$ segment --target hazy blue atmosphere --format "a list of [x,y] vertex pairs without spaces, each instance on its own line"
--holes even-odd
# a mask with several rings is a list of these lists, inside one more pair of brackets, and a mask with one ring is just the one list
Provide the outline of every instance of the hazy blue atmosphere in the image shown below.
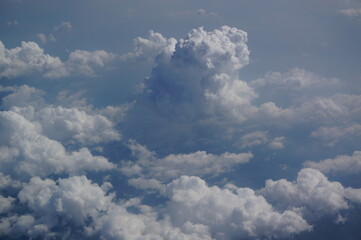
[[361,1],[357,0],[181,0],[62,0],[0,0],[0,239],[28,239],[233,240],[278,239],[311,240],[361,240]]

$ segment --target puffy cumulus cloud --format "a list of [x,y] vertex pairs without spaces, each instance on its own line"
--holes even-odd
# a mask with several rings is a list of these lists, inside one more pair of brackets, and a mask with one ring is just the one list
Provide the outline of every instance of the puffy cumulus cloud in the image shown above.
[[324,141],[327,145],[332,146],[341,141],[349,138],[361,136],[361,125],[356,123],[354,123],[349,126],[345,127],[333,126],[335,127],[321,127],[311,133],[311,137]]
[[268,131],[253,131],[255,132],[248,133],[242,136],[240,140],[236,145],[242,148],[252,147],[254,146],[263,145],[267,145],[268,148],[273,149],[280,149],[284,148],[284,143],[285,137],[281,137],[271,138],[270,139]]
[[238,79],[238,70],[249,63],[249,51],[246,44],[247,38],[247,34],[243,31],[226,26],[224,26],[209,33],[202,28],[193,29],[185,39],[181,39],[177,42],[175,50],[168,63],[158,64],[153,70],[150,78],[144,80],[144,92],[138,102],[143,101],[144,105],[151,106],[153,110],[168,118],[181,119],[194,119],[208,117],[232,116],[240,120],[247,113],[250,102],[256,95],[251,87],[244,82]]
[[[266,145],[271,149],[284,149],[286,131],[295,131],[295,126],[302,127],[311,124],[313,128],[336,125],[341,123],[347,125],[351,122],[359,122],[361,114],[360,108],[361,102],[361,95],[339,94],[331,95],[341,83],[338,79],[321,77],[306,70],[295,68],[285,73],[274,72],[248,83],[239,79],[239,70],[249,63],[249,51],[247,45],[247,34],[239,29],[224,26],[219,29],[208,31],[200,28],[190,31],[186,38],[178,40],[170,58],[162,58],[153,69],[150,76],[143,81],[142,88],[127,118],[128,124],[127,134],[134,138],[159,151],[153,143],[155,139],[159,139],[158,145],[164,145],[174,150],[180,142],[188,145],[184,148],[195,146],[215,144],[219,139],[232,141],[243,147]],[[254,136],[241,136],[245,133],[235,130],[244,127],[251,133],[255,131]],[[168,139],[169,134],[174,138]]]
[[155,32],[151,30],[148,34],[148,38],[147,39],[139,37],[134,39],[133,43],[134,47],[134,51],[121,56],[121,59],[126,60],[135,60],[137,59],[141,60],[152,61],[156,60],[160,61],[164,58],[168,60],[172,54],[175,50],[175,46],[177,42],[177,40],[173,38],[168,38],[170,39],[164,38],[162,34]]
[[[198,240],[205,239],[211,239],[207,227],[199,224],[195,224],[188,222],[178,227],[174,227],[166,216],[162,217],[150,206],[142,205],[139,200],[134,198],[127,201],[115,201],[114,194],[107,192],[109,183],[104,183],[101,187],[84,176],[74,176],[69,178],[60,179],[56,182],[50,179],[42,179],[38,177],[32,178],[29,183],[25,184],[18,194],[18,202],[23,208],[23,215],[16,214],[10,210],[8,216],[0,219],[0,236],[23,237],[53,238],[64,237],[68,239],[83,239],[91,237],[103,239],[180,239]],[[137,209],[136,213],[132,213],[128,208]],[[4,201],[1,197],[0,201]]]
[[29,121],[21,115],[13,111],[2,111],[0,114],[0,127],[2,134],[0,138],[0,149],[1,155],[0,164],[3,171],[14,175],[21,178],[28,176],[47,176],[51,174],[67,173],[74,174],[89,170],[94,171],[108,170],[114,168],[114,165],[105,158],[100,156],[93,156],[87,148],[82,148],[78,151],[68,153],[65,149],[62,144],[45,136],[41,132],[41,125]]
[[13,108],[12,110],[26,117],[30,121],[41,125],[42,133],[48,137],[48,138],[67,143],[79,143],[83,145],[89,145],[111,141],[120,140],[121,136],[114,128],[114,124],[104,116],[99,114],[88,114],[84,111],[76,108],[64,108],[59,106],[57,107],[47,107],[37,110],[32,107],[22,108]]
[[5,197],[1,195],[0,196],[0,214],[6,213],[12,206],[13,202],[14,202],[15,198],[9,197]]
[[307,88],[313,88],[316,86],[334,85],[340,82],[335,78],[324,78],[317,75],[306,70],[297,68],[294,68],[289,71],[285,73],[275,72],[270,72],[265,75],[265,77],[253,80],[249,83],[251,87],[260,88],[265,87],[269,89],[270,87],[274,87],[277,89],[286,89],[299,90]]
[[[46,94],[42,91],[26,85],[15,87],[9,90],[13,92],[2,98],[2,107],[21,115],[29,121],[35,124],[40,125],[42,134],[54,140],[68,143],[79,143],[83,145],[89,145],[102,143],[116,140],[120,140],[121,136],[119,132],[115,129],[115,122],[121,121],[125,113],[127,106],[109,106],[103,109],[94,109],[90,106],[86,105],[86,99],[79,100],[77,95],[74,96],[63,92],[58,99],[62,105],[70,105],[71,107],[54,106],[46,103],[43,97]],[[62,98],[66,98],[68,100],[64,103]]]
[[21,186],[21,182],[17,180],[12,179],[9,175],[5,175],[4,173],[0,172],[0,190],[14,188],[20,188]]
[[100,68],[104,67],[109,63],[117,58],[115,54],[106,52],[102,50],[98,50],[92,52],[80,50],[76,50],[71,52],[68,59],[66,63],[65,62],[66,67],[70,74],[77,75],[96,76],[95,71],[96,68]]
[[134,142],[130,142],[129,147],[132,152],[132,154],[136,159],[136,161],[127,161],[123,162],[120,170],[124,174],[130,176],[140,176],[140,178],[132,179],[129,183],[135,186],[139,186],[146,181],[144,178],[150,178],[149,182],[145,185],[142,186],[142,188],[149,185],[150,188],[160,188],[160,182],[168,181],[179,177],[182,175],[195,175],[199,176],[206,175],[215,175],[227,172],[231,170],[237,165],[246,163],[254,156],[250,153],[228,153],[228,152],[218,155],[208,154],[204,151],[198,151],[194,153],[186,154],[171,154],[163,158],[158,158],[155,152],[150,151],[145,147]]
[[[99,68],[103,67],[108,63],[116,58],[114,54],[101,51],[103,50],[90,52],[86,51],[78,50],[71,52],[67,61],[63,63],[58,57],[54,57],[44,53],[44,50],[38,46],[35,42],[21,42],[21,46],[11,49],[6,49],[3,43],[0,40],[0,78],[12,78],[29,74],[37,73],[46,78],[58,78],[81,74],[88,76],[95,76],[95,68]],[[40,40],[47,41],[46,35],[41,35]]]
[[[106,239],[157,239],[161,240],[165,239],[174,240],[201,240],[203,239],[208,240],[212,239],[209,233],[207,226],[187,222],[179,226],[173,226],[168,217],[163,218],[158,220],[159,216],[151,207],[132,203],[126,203],[120,206],[118,205],[112,207],[107,214],[94,223],[94,228],[90,231],[100,232],[100,236]],[[140,213],[134,214],[127,211],[126,207],[136,207]]]
[[64,237],[70,239],[76,238],[77,235],[83,236],[84,228],[80,231],[74,231],[74,228],[81,229],[92,223],[94,219],[107,210],[114,196],[105,192],[99,185],[93,183],[84,176],[75,176],[64,179],[60,179],[56,182],[50,179],[42,179],[38,177],[32,178],[29,183],[25,184],[18,194],[19,205],[23,207],[23,216],[10,211],[7,217],[2,218],[0,224],[0,235],[15,237],[23,237],[23,236],[39,238],[51,238]]
[[331,182],[318,170],[310,168],[306,168],[299,171],[296,181],[292,182],[282,179],[275,181],[271,180],[267,180],[264,188],[259,191],[267,200],[279,209],[283,210],[288,209],[293,209],[300,212],[307,218],[314,219],[324,215],[339,213],[340,210],[349,209],[350,205],[350,201],[358,203],[360,202],[360,189],[345,188],[338,182]]
[[6,49],[2,42],[0,40],[0,77],[12,78],[20,76],[29,74],[35,72],[41,73],[44,77],[51,78],[63,77],[68,74],[66,69],[63,63],[58,57],[54,57],[47,54],[44,54],[44,50],[38,46],[35,42],[21,42],[21,46],[11,49]]
[[208,227],[213,239],[236,239],[260,238],[264,237],[273,238],[283,238],[304,231],[311,230],[311,226],[297,213],[289,210],[282,212],[275,211],[271,205],[261,196],[256,195],[254,191],[248,188],[237,188],[233,190],[227,189],[222,189],[216,186],[210,187],[201,179],[197,177],[183,176],[167,185],[166,190],[166,194],[170,200],[168,207],[168,211],[175,226],[189,222],[204,225]]
[[45,214],[56,219],[59,216],[64,215],[67,220],[72,222],[76,225],[81,226],[85,224],[87,217],[96,218],[99,213],[107,209],[113,197],[112,195],[106,195],[106,192],[96,184],[93,183],[84,176],[76,176],[65,179],[59,179],[57,183],[50,179],[46,179],[44,180],[38,177],[32,178],[21,190],[18,195],[19,201],[28,206],[31,210],[40,215]]
[[318,162],[308,161],[304,163],[304,166],[314,168],[324,173],[338,172],[351,173],[357,173],[361,172],[361,151],[354,151],[352,155],[340,155],[334,158],[326,159]]
[[10,92],[10,93],[2,98],[1,105],[4,109],[9,109],[13,106],[23,107],[30,106],[36,106],[40,108],[46,105],[45,101],[43,97],[45,94],[45,92],[41,90],[25,85],[23,85],[18,87],[5,88],[4,87],[3,92]]

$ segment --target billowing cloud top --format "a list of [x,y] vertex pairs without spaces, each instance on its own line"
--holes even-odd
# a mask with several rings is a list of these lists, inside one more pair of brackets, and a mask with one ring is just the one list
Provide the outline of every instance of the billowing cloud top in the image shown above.
[[[24,40],[19,47],[8,49],[0,41],[0,78],[5,82],[0,88],[0,238],[65,239],[118,239],[133,240],[146,239],[169,240],[300,239],[316,238],[322,231],[322,226],[340,228],[358,223],[361,199],[360,183],[347,180],[346,174],[358,175],[361,171],[359,142],[360,138],[361,96],[351,91],[339,91],[346,86],[340,78],[325,77],[297,67],[286,72],[270,71],[254,80],[240,78],[240,72],[250,61],[250,52],[247,45],[247,33],[234,27],[223,26],[210,32],[202,27],[193,29],[182,39],[169,38],[150,30],[147,38],[138,37],[134,41],[134,50],[125,54],[116,54],[101,50],[94,51],[80,50],[71,51],[66,60],[48,54],[34,42]],[[101,75],[96,83],[83,79],[98,76],[100,69],[109,69],[110,65],[120,71],[126,66],[144,64],[144,60],[153,64],[150,74],[138,86],[138,92],[122,103],[119,99],[104,100],[103,93],[120,90],[118,76]],[[64,20],[53,32],[70,34],[75,31],[75,24]],[[211,16],[216,14],[200,8],[198,15]],[[35,75],[39,80],[57,77],[57,81],[32,81]]]

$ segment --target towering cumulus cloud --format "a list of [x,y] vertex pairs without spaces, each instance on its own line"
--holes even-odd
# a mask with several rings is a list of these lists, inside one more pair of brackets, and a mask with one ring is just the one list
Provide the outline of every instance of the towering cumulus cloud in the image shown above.
[[[5,80],[0,90],[0,239],[60,239],[149,240],[245,240],[268,239],[318,239],[324,230],[339,229],[348,230],[360,222],[361,189],[359,183],[341,177],[350,173],[357,177],[361,170],[361,153],[358,142],[360,136],[361,96],[337,90],[342,84],[340,79],[323,77],[300,68],[294,68],[285,73],[269,71],[263,78],[240,80],[239,71],[249,63],[250,52],[247,46],[247,33],[236,28],[224,26],[211,31],[200,28],[191,30],[185,38],[177,40],[153,31],[145,38],[138,37],[134,41],[134,51],[121,55],[100,51],[73,50],[66,61],[48,54],[34,42],[22,42],[20,47],[8,49],[0,42],[0,78]],[[109,107],[103,96],[97,96],[94,86],[78,76],[95,77],[99,68],[106,68],[116,59],[126,65],[147,61],[153,64],[150,75],[139,84],[136,93],[130,101],[112,99]],[[104,74],[101,82],[93,82],[105,91],[114,87],[114,79]],[[76,30],[77,23],[64,22],[54,31],[71,33]],[[55,78],[52,82],[32,81],[33,74],[41,80]],[[355,235],[345,239],[359,240],[359,229]],[[69,86],[69,76],[74,76]],[[202,10],[202,15],[211,14]]]
[[151,77],[144,82],[145,86],[143,100],[151,104],[153,109],[160,114],[167,117],[181,119],[192,119],[202,117],[212,117],[216,116],[225,117],[231,116],[237,118],[242,119],[249,104],[251,99],[256,96],[253,90],[244,82],[238,79],[238,70],[249,63],[249,51],[246,44],[247,38],[246,32],[233,28],[224,26],[219,29],[209,32],[206,31],[202,28],[192,30],[185,39],[179,40],[169,61],[158,65],[153,69]]

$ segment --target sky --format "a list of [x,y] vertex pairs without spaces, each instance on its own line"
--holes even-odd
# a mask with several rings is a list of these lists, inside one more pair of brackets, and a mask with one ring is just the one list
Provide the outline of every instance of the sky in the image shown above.
[[359,240],[361,236],[361,46],[361,0],[197,0],[75,0],[1,0],[0,8],[0,239],[67,239],[182,240],[335,239]]

